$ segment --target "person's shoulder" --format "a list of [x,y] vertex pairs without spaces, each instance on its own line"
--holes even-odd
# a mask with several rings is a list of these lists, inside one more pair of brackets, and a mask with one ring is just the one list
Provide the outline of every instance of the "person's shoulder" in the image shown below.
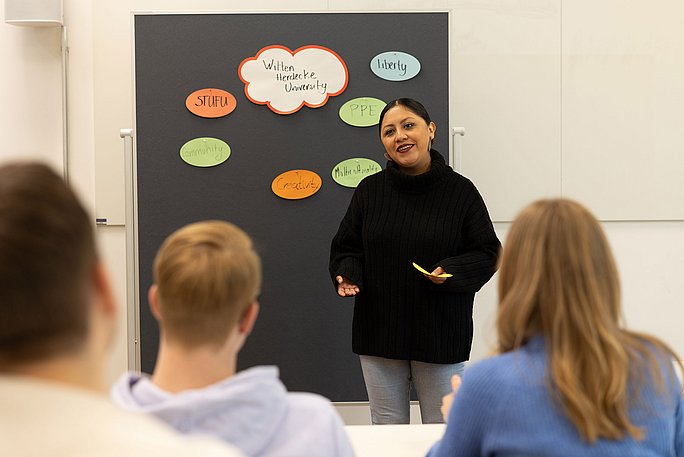
[[449,168],[447,173],[445,174],[447,184],[453,186],[457,186],[460,191],[465,191],[477,193],[479,194],[479,192],[473,181],[469,178],[450,168]]
[[[0,414],[0,422],[2,430],[10,430],[11,438],[0,444],[0,454],[13,455],[3,451],[14,446],[22,446],[24,452],[32,452],[40,456],[42,450],[50,449],[50,455],[87,456],[85,455],[146,457],[157,454],[173,457],[201,455],[215,457],[228,457],[242,455],[231,447],[213,439],[189,439],[179,434],[166,425],[149,416],[119,409],[103,394],[70,385],[44,381],[19,379],[9,380],[0,378],[0,403],[17,412],[6,425]],[[48,430],[51,432],[38,440],[30,441],[36,430]]]
[[523,349],[513,351],[491,356],[473,363],[466,368],[463,378],[463,382],[475,383],[495,391],[501,391],[505,390],[507,386],[514,386],[519,385],[523,381],[527,381],[531,379],[537,380],[540,374],[543,374],[543,360],[535,356],[531,357],[529,353]]
[[510,370],[512,356],[508,353],[503,354],[493,355],[469,364],[464,372],[463,379],[472,379],[478,381],[492,379],[496,379]]
[[112,422],[108,427],[117,423],[116,432],[111,434],[107,431],[101,436],[99,450],[92,455],[109,455],[99,451],[104,449],[112,451],[111,455],[120,455],[148,457],[155,454],[163,455],[167,457],[195,456],[200,455],[214,457],[236,457],[244,455],[232,446],[217,438],[206,436],[198,436],[182,435],[155,418],[139,413],[121,411],[115,416],[111,416]]
[[654,372],[659,372],[664,378],[669,389],[674,389],[675,392],[681,392],[682,376],[678,371],[681,367],[677,356],[666,344],[656,337],[643,335],[637,335],[636,337],[641,346],[640,351],[638,350],[633,352],[633,365],[641,365],[640,371],[647,373],[649,379],[653,382]]
[[290,410],[298,414],[301,414],[320,417],[337,417],[337,413],[331,402],[326,398],[317,394],[305,392],[288,392],[287,396]]
[[291,417],[294,421],[303,420],[310,424],[316,424],[323,429],[342,431],[344,425],[340,416],[336,409],[328,399],[318,394],[301,392],[289,392],[288,396],[289,410]]
[[282,402],[287,405],[289,415],[306,416],[312,417],[316,416],[321,417],[329,416],[337,417],[337,412],[330,400],[323,396],[315,393],[303,392],[291,392],[287,391],[285,386],[279,378],[279,371],[277,367],[273,366],[257,366],[242,371],[227,381],[235,386],[238,377],[241,384],[250,386],[252,389],[257,388],[263,398],[265,393],[277,396],[270,399],[271,403],[278,402]]
[[149,379],[149,376],[139,372],[130,371],[120,375],[110,388],[110,396],[114,403],[125,408],[137,409],[137,402],[133,394],[133,387],[140,382]]
[[640,357],[644,357],[648,354],[651,354],[662,365],[670,364],[673,359],[674,354],[670,351],[665,343],[656,337],[642,334],[633,336],[637,342],[642,345],[644,351],[641,353]]
[[[109,401],[103,400],[97,410],[97,414],[89,419],[84,419],[94,423],[95,429],[89,433],[89,439],[96,447],[91,455],[109,456],[119,455],[148,457],[155,454],[163,455],[169,457],[194,456],[198,455],[216,457],[235,457],[243,455],[232,446],[225,443],[217,438],[182,435],[160,420],[147,414],[127,411],[117,408]],[[90,416],[92,410],[85,414]],[[107,424],[104,428],[101,424]]]
[[343,421],[330,401],[326,398],[316,394],[300,392],[287,392],[288,408],[286,419],[280,426],[278,437],[272,442],[272,446],[276,446],[281,452],[287,448],[283,455],[315,456],[322,455],[340,457],[350,457],[354,455],[353,450],[345,429]]

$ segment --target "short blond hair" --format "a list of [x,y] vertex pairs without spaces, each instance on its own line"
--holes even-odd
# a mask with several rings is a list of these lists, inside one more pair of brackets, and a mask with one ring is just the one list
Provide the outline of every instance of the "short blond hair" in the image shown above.
[[228,222],[215,220],[194,223],[181,228],[172,234],[165,240],[157,254],[154,264],[154,279],[158,289],[158,299],[161,318],[160,326],[165,337],[172,341],[188,346],[208,345],[219,345],[224,342],[246,309],[258,296],[261,283],[261,261],[253,247],[250,237],[238,227]]

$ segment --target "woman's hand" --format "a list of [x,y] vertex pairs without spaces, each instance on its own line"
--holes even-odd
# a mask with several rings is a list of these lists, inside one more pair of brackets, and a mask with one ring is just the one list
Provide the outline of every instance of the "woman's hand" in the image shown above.
[[340,275],[336,276],[336,280],[338,284],[338,293],[341,297],[352,296],[357,295],[360,291],[358,286],[347,278]]
[[452,388],[452,392],[444,396],[442,400],[441,412],[446,424],[448,418],[452,403],[459,388],[461,384],[461,379],[459,375],[453,375],[451,379]]
[[447,272],[440,266],[439,266],[430,274],[433,276],[425,275],[424,274],[425,277],[435,284],[443,284],[446,280],[448,278],[440,277],[436,277],[436,276]]

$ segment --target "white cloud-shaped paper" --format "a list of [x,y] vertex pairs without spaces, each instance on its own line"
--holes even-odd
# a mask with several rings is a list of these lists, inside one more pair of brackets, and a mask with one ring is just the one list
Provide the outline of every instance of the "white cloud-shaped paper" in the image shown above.
[[346,65],[340,56],[330,49],[315,45],[304,46],[292,51],[285,46],[273,45],[261,49],[255,56],[243,60],[238,69],[239,78],[245,83],[245,93],[248,99],[256,104],[265,104],[273,111],[279,114],[292,114],[305,105],[312,108],[323,106],[327,102],[329,97],[338,95],[345,90],[348,82],[348,71]]

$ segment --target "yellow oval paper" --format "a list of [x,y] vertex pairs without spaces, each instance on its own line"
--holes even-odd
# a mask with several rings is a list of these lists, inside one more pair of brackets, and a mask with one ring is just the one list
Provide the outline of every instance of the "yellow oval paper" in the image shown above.
[[231,153],[231,149],[229,145],[220,139],[208,137],[201,137],[190,140],[183,145],[180,150],[180,155],[183,161],[193,166],[200,167],[210,167],[218,165],[226,161],[229,157]]
[[413,267],[425,275],[433,277],[444,278],[448,278],[454,276],[451,274],[447,273],[443,273],[438,275],[434,275],[423,268],[414,262],[412,262]]
[[281,198],[293,200],[306,198],[316,193],[322,185],[322,181],[319,175],[312,171],[299,169],[287,171],[277,176],[272,183],[272,191]]
[[379,124],[379,116],[386,103],[380,99],[368,97],[359,97],[346,102],[339,108],[339,117],[347,124],[358,127],[367,127]]

